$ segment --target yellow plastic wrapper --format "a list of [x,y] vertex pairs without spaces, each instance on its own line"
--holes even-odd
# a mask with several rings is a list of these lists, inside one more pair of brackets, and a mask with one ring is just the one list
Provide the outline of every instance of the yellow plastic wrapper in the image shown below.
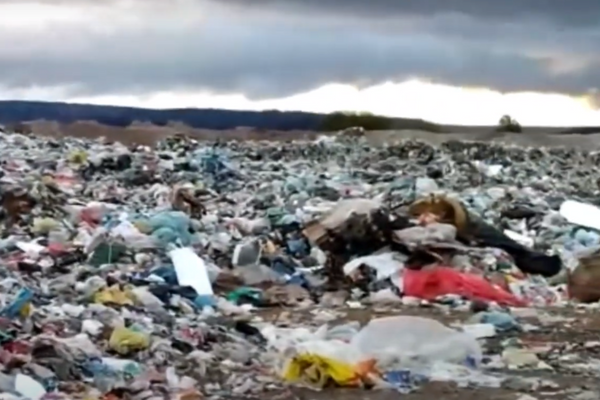
[[301,354],[296,356],[288,362],[282,375],[283,379],[289,382],[302,382],[317,388],[323,388],[332,382],[341,387],[355,387],[364,384],[365,370],[373,368],[373,363],[368,362],[363,365],[355,366],[326,357],[314,354]]
[[134,305],[134,295],[128,291],[121,290],[119,286],[116,285],[111,287],[105,288],[98,292],[94,296],[94,303],[108,304],[129,305]]
[[71,153],[68,158],[69,162],[76,164],[82,164],[86,162],[87,158],[87,154],[85,151],[81,150],[76,150]]
[[33,221],[32,232],[36,234],[47,234],[51,231],[58,228],[60,224],[56,219],[52,218],[45,217],[41,218],[37,217]]
[[143,350],[149,347],[150,343],[150,339],[148,335],[142,332],[135,331],[125,327],[118,327],[113,330],[108,343],[111,349],[122,355],[126,355],[132,352]]
[[31,313],[32,312],[32,308],[31,303],[28,302],[21,308],[19,312],[20,316],[24,318],[28,317]]

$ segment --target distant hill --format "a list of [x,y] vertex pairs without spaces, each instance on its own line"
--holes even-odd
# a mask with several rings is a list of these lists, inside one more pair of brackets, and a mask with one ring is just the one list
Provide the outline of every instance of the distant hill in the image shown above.
[[[141,123],[162,127],[167,126],[173,127],[179,125],[197,129],[216,130],[228,130],[244,127],[260,130],[291,131],[334,131],[344,125],[360,125],[371,130],[405,129],[410,130],[420,130],[438,133],[458,132],[462,133],[493,132],[496,127],[488,126],[470,127],[454,125],[441,125],[418,119],[381,117],[362,114],[339,116],[344,113],[324,114],[292,111],[286,112],[273,110],[265,111],[237,111],[233,110],[184,108],[180,109],[151,109],[130,107],[34,101],[0,101],[0,124],[7,125],[33,121],[49,121],[65,124],[70,124],[82,121],[94,121],[101,125],[124,128]],[[535,133],[589,134],[600,133],[600,127],[566,127],[546,128],[526,126],[524,132]],[[372,123],[370,128],[367,123]]]
[[[299,130],[312,131],[323,130],[326,114],[302,112],[263,111],[240,111],[216,109],[149,109],[128,107],[32,101],[0,101],[0,123],[5,125],[38,120],[52,121],[69,124],[78,121],[95,121],[101,124],[117,127],[125,127],[140,121],[160,126],[164,126],[176,122],[195,128],[218,130],[227,130],[239,127],[249,127],[259,129],[284,131]],[[401,129],[418,129],[434,131],[441,131],[441,126],[418,119],[390,118],[390,128]]]

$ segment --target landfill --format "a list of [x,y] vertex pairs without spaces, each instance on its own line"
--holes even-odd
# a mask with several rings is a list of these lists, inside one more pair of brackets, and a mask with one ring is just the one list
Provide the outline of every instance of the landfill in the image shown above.
[[2,221],[0,285],[0,399],[119,399],[148,400],[334,398],[481,399],[600,399],[600,194],[599,152],[564,148],[525,148],[502,144],[451,140],[435,146],[415,139],[373,146],[356,129],[312,140],[204,142],[178,134],[149,147],[74,138],[53,139],[8,132],[0,133],[0,200]]

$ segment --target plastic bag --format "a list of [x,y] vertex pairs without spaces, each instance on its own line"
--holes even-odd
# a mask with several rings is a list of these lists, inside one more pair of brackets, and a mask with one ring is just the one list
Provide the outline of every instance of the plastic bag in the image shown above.
[[137,249],[145,249],[152,248],[156,247],[157,243],[156,238],[147,235],[139,231],[131,222],[127,221],[121,221],[119,224],[111,229],[111,235],[116,236],[122,237],[128,248]]
[[179,244],[185,246],[192,244],[193,237],[189,231],[191,220],[184,212],[178,211],[164,211],[154,215],[147,219],[141,219],[133,223],[141,232],[150,234],[157,241],[165,247],[171,244]]
[[33,221],[32,232],[35,234],[47,234],[54,230],[59,228],[60,224],[56,219],[47,217],[36,217]]
[[346,342],[339,340],[323,339],[327,334],[327,326],[314,332],[300,329],[290,330],[284,339],[289,345],[283,353],[283,361],[280,374],[284,379],[290,382],[300,382],[321,388],[333,381],[338,386],[357,386],[368,382],[371,376],[378,375],[374,368],[375,363],[373,359],[364,358],[362,353],[355,347]]
[[473,274],[465,273],[446,267],[437,267],[434,269],[426,269],[418,270],[404,269],[402,277],[404,295],[427,300],[433,300],[440,296],[452,294],[462,296],[471,300],[494,301],[502,305],[523,306],[525,303],[514,295],[498,287],[487,281],[482,277]]
[[162,310],[164,307],[164,303],[158,298],[154,295],[145,287],[137,287],[132,289],[132,293],[135,297],[136,303],[138,303],[150,310]]
[[287,382],[296,382],[300,381],[314,387],[322,388],[326,386],[330,381],[334,381],[338,386],[350,387],[359,385],[362,380],[358,372],[352,365],[345,363],[326,357],[314,354],[302,354],[293,358],[288,364],[282,376]]
[[102,304],[109,304],[130,305],[134,305],[134,297],[132,293],[128,291],[121,290],[119,286],[116,285],[111,287],[105,288],[94,295],[94,302]]
[[404,266],[403,262],[396,258],[394,253],[382,253],[382,254],[359,257],[350,261],[343,266],[344,273],[351,276],[361,265],[365,265],[376,271],[376,280],[379,281],[386,279],[394,275],[396,275],[403,270]]
[[122,355],[125,355],[135,351],[143,350],[149,347],[150,343],[150,339],[145,333],[136,331],[125,327],[118,327],[113,330],[109,340],[109,347],[113,350]]
[[481,347],[475,339],[469,335],[452,329],[433,319],[411,316],[397,316],[375,319],[369,322],[352,340],[350,345],[362,353],[363,359],[372,358],[377,360],[379,366],[389,366],[393,365],[408,368],[412,362],[416,365],[432,364],[438,361],[462,364],[469,363],[476,365],[481,361],[482,353]]
[[13,302],[5,307],[0,311],[0,315],[1,315],[7,318],[14,319],[19,317],[26,317],[30,315],[31,309],[31,301],[33,298],[33,291],[28,288],[22,288],[17,294]]
[[14,390],[21,395],[26,398],[31,400],[35,400],[42,399],[46,395],[46,391],[42,384],[30,377],[26,375],[22,374],[17,374],[15,377],[14,385]]
[[359,332],[360,328],[360,324],[357,320],[346,324],[334,326],[326,331],[325,338],[329,340],[333,339],[348,342],[350,342],[355,335]]

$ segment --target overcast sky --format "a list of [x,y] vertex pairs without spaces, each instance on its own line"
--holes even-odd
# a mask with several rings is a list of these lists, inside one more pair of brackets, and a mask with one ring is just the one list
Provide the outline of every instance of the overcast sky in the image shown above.
[[327,84],[341,83],[363,88],[387,82],[401,82],[414,78],[461,87],[481,87],[502,91],[556,92],[572,95],[587,94],[600,84],[600,1],[596,0],[314,0],[52,0],[33,2],[25,0],[0,0],[0,86],[10,93],[49,93],[58,87],[62,97],[143,96],[157,92],[197,91],[218,94],[242,94],[251,100],[281,98],[312,90]]

